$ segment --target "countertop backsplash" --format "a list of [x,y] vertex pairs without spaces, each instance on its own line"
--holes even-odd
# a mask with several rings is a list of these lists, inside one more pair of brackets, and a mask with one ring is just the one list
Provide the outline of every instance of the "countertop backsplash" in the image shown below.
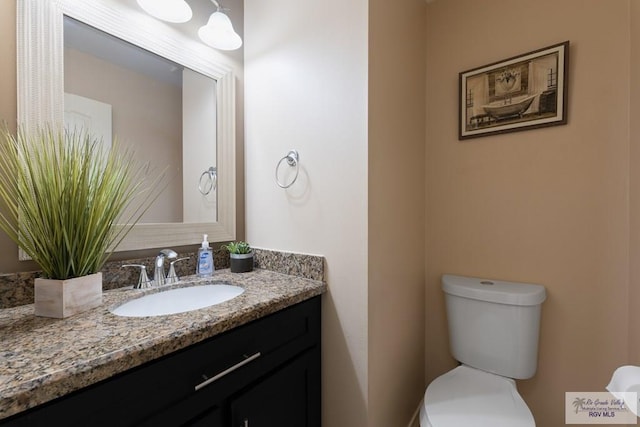
[[[324,256],[301,254],[256,248],[254,248],[254,267],[309,279],[324,281]],[[0,274],[0,309],[20,306],[34,303],[33,283],[35,278],[41,276],[39,271]],[[147,268],[147,272],[151,278],[153,273],[155,257],[149,257],[107,262],[102,270],[103,276],[103,290],[109,290],[133,285],[138,280],[139,270],[134,268],[122,268],[122,264],[144,264]],[[189,257],[189,259],[175,263],[176,272],[179,277],[193,275],[196,268],[196,252],[179,253],[177,258]],[[214,254],[214,263],[216,270],[229,268],[229,255],[225,249],[215,249]]]

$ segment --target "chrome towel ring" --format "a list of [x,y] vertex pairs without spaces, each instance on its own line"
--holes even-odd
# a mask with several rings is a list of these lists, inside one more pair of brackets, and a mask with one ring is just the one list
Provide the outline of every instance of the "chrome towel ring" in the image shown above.
[[[299,153],[295,150],[290,150],[287,155],[280,159],[276,166],[275,173],[275,179],[278,186],[285,189],[290,187],[296,182],[299,172]],[[278,171],[283,161],[286,161],[290,167],[295,167],[295,174],[293,178],[290,183],[284,184],[279,180],[278,175]]]
[[[213,190],[217,189],[217,169],[213,166],[206,170],[201,174],[198,185],[198,188],[201,194],[206,196]],[[205,180],[203,186],[203,178],[207,178]]]

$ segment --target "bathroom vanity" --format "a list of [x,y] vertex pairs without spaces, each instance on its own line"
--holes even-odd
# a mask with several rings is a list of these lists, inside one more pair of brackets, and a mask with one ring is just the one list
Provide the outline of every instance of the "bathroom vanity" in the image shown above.
[[[246,292],[230,301],[190,312],[163,316],[138,318],[118,317],[109,309],[148,290],[114,290],[103,293],[103,306],[62,320],[34,317],[33,304],[0,310],[0,425],[126,426],[130,425],[319,426],[320,366],[319,297],[326,289],[324,282],[263,270],[240,275],[218,270],[212,280],[242,287]],[[119,251],[190,245],[206,232],[212,241],[229,241],[236,238],[236,195],[235,170],[236,136],[235,63],[179,31],[171,31],[123,2],[61,0],[57,1],[23,0],[17,2],[16,50],[18,69],[18,123],[28,129],[43,122],[62,124],[65,86],[63,75],[72,76],[63,52],[65,44],[74,45],[71,36],[74,22],[88,25],[194,71],[187,75],[211,78],[206,87],[215,86],[215,98],[206,103],[214,106],[215,121],[206,120],[198,134],[214,135],[215,146],[205,147],[215,153],[215,163],[197,147],[186,152],[184,139],[180,145],[183,159],[190,161],[183,178],[199,201],[204,195],[198,185],[204,173],[216,173],[216,217],[212,222],[185,220],[182,224],[166,218],[136,225],[119,246]],[[196,90],[203,81],[196,79],[187,84],[197,95],[193,104],[180,95],[183,120],[201,117],[189,109],[201,110],[201,94]],[[126,103],[126,111],[138,110],[128,98],[110,101],[113,105]],[[78,94],[98,101],[98,94]],[[67,92],[76,93],[74,87],[66,87]]]
[[[36,339],[43,347],[8,352],[2,348],[0,355],[7,356],[7,369],[2,368],[0,375],[9,379],[0,388],[0,426],[64,425],[69,426],[253,426],[320,426],[320,295],[325,289],[325,283],[262,270],[236,276],[227,272],[217,272],[213,279],[244,287],[246,292],[230,301],[197,311],[166,316],[135,318],[114,316],[108,309],[130,298],[134,290],[106,291],[103,307],[63,320],[43,319],[15,312],[24,307],[0,311],[0,327],[9,331],[6,315],[22,316],[27,328],[20,337],[9,336],[9,346],[20,340]],[[45,341],[32,335],[41,332],[48,334]],[[36,366],[27,370],[29,357]],[[76,344],[69,340],[73,334],[78,337]],[[81,324],[88,328],[84,331],[76,330]],[[58,342],[48,342],[57,334]]]

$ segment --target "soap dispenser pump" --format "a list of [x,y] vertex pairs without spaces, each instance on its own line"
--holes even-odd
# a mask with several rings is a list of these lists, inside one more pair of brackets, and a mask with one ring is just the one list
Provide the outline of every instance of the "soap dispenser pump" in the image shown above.
[[207,239],[208,235],[204,233],[203,240],[201,246],[198,250],[198,256],[197,269],[196,274],[201,277],[208,277],[212,275],[215,269],[213,261],[213,253],[210,247]]

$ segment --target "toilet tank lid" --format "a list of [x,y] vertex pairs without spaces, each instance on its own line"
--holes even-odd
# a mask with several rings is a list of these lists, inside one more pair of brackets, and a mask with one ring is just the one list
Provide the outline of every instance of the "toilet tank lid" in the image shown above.
[[442,288],[444,292],[448,294],[471,299],[503,304],[523,306],[531,306],[540,304],[546,299],[546,292],[543,286],[535,284],[504,281],[471,277],[466,277],[446,274],[442,276]]

